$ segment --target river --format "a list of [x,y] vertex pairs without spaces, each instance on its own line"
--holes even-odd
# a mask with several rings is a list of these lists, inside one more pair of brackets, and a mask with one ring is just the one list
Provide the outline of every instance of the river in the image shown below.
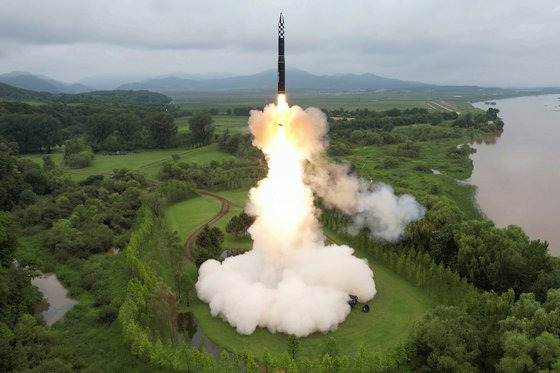
[[484,101],[473,105],[484,110],[494,106],[500,110],[499,116],[505,121],[504,132],[497,138],[473,145],[478,151],[471,156],[475,167],[469,182],[477,187],[476,199],[483,213],[501,227],[513,224],[521,226],[531,239],[548,240],[551,255],[560,256],[560,220],[558,216],[560,209],[560,94],[550,95],[534,96],[497,100],[495,106],[484,105]]

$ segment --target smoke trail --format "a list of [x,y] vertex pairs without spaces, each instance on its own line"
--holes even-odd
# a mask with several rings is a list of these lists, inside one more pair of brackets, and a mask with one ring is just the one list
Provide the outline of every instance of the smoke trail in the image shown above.
[[387,239],[394,239],[402,233],[402,227],[415,216],[411,211],[417,207],[411,198],[395,197],[391,190],[384,187],[378,190],[366,187],[358,178],[349,175],[345,166],[329,163],[323,155],[326,145],[327,125],[325,115],[316,109],[304,110],[296,106],[290,107],[281,101],[276,105],[270,104],[261,111],[252,111],[249,126],[254,137],[253,142],[266,156],[270,172],[250,192],[250,199],[246,211],[257,218],[249,230],[253,243],[253,249],[245,254],[225,259],[222,263],[212,260],[203,263],[199,270],[199,279],[196,285],[198,297],[209,304],[213,316],[220,316],[243,334],[250,334],[258,327],[268,328],[272,332],[282,332],[299,336],[305,336],[317,331],[325,332],[334,330],[350,313],[349,294],[357,295],[360,302],[368,302],[376,293],[373,274],[366,261],[353,256],[353,249],[344,245],[324,245],[325,238],[320,228],[314,203],[314,193],[322,197],[327,203],[355,216],[355,226],[366,224],[373,227]]

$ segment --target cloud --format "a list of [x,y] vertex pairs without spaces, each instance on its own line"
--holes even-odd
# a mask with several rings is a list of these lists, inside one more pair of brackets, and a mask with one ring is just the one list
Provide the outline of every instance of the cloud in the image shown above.
[[[369,72],[412,80],[441,83],[480,84],[490,80],[510,84],[560,85],[560,72],[551,62],[560,59],[556,36],[560,34],[560,24],[557,20],[557,2],[541,0],[522,3],[489,2],[482,0],[449,3],[433,0],[421,1],[376,1],[360,0],[349,2],[329,0],[319,4],[290,0],[277,3],[253,1],[235,2],[220,0],[210,2],[160,1],[139,0],[118,2],[106,0],[90,1],[44,0],[40,2],[13,0],[4,0],[0,17],[0,42],[3,48],[0,70],[15,70],[26,64],[34,71],[41,69],[43,60],[57,61],[59,68],[54,68],[52,74],[62,74],[57,78],[76,79],[86,70],[91,70],[89,75],[105,71],[122,72],[143,60],[154,61],[153,65],[134,67],[148,74],[159,74],[171,71],[253,73],[273,66],[275,57],[276,22],[280,10],[286,15],[286,51],[289,65],[320,73]],[[110,52],[113,56],[98,62],[94,53]],[[63,55],[54,55],[64,46],[77,51]],[[38,52],[43,52],[43,58],[33,62],[29,59]],[[125,58],[127,54],[137,56],[139,60]]]

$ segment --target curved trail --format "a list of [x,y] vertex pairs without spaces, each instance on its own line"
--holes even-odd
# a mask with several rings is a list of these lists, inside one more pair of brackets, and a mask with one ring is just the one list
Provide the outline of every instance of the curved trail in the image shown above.
[[[219,212],[208,221],[196,228],[187,238],[185,242],[186,253],[187,257],[190,261],[194,263],[195,259],[192,250],[197,237],[200,233],[205,225],[209,225],[217,223],[220,220],[226,215],[228,214],[232,206],[237,207],[243,207],[217,194],[208,191],[202,190],[196,190],[196,193],[202,196],[208,196],[217,199],[221,202],[221,207]],[[340,243],[334,238],[326,233],[322,232],[324,233],[326,239],[335,244],[340,245]]]
[[190,234],[186,240],[185,245],[187,257],[190,261],[194,263],[195,259],[192,250],[194,244],[197,237],[204,227],[206,225],[210,225],[216,223],[229,213],[231,206],[240,207],[236,204],[217,194],[202,190],[196,190],[197,194],[204,196],[208,196],[217,199],[221,202],[221,207],[219,212],[207,222],[201,225],[197,228]]

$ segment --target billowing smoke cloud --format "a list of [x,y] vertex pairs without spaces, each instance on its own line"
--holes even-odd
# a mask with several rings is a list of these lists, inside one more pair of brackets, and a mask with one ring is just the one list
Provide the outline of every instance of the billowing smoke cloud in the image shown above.
[[418,203],[412,196],[408,195],[397,196],[389,185],[381,183],[375,184],[357,177],[349,172],[349,167],[345,164],[329,163],[322,152],[315,155],[308,164],[305,175],[305,180],[316,194],[321,197],[328,208],[336,207],[346,214],[352,216],[353,222],[348,228],[349,233],[356,234],[364,227],[369,228],[370,237],[374,239],[380,239],[394,243],[403,237],[406,225],[411,222],[421,219],[425,213],[425,208]]
[[325,116],[317,109],[303,109],[280,104],[269,105],[262,111],[252,111],[249,126],[254,138],[253,143],[265,153],[269,168],[268,176],[250,191],[250,200],[246,210],[257,218],[249,230],[253,243],[253,249],[247,253],[225,259],[222,263],[210,259],[200,267],[196,287],[199,298],[208,303],[213,316],[220,316],[243,334],[250,334],[258,327],[268,328],[272,332],[282,332],[303,337],[317,331],[324,332],[334,330],[350,314],[349,294],[356,295],[361,303],[372,299],[376,293],[372,272],[366,261],[353,256],[353,249],[344,245],[327,245],[317,219],[318,212],[314,206],[314,194],[321,196],[327,204],[354,216],[353,229],[368,225],[372,232],[387,240],[396,240],[401,234],[405,224],[422,216],[422,210],[411,196],[396,197],[389,186],[370,186],[354,176],[349,176],[345,165],[329,163],[324,156],[327,125]]

